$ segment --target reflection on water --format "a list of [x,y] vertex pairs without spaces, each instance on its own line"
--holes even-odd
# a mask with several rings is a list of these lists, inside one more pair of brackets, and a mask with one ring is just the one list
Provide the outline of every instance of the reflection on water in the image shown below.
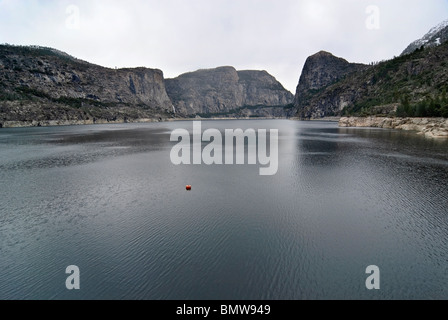
[[[276,120],[255,121],[207,121],[202,123],[202,129],[279,129],[279,172],[274,176],[259,176],[258,166],[240,165],[195,165],[173,166],[169,156],[173,143],[169,141],[171,131],[177,128],[192,129],[192,122],[11,129],[0,129],[0,299],[350,299],[447,299],[448,267],[448,196],[446,184],[448,176],[448,142],[426,139],[413,133],[389,130],[338,128],[335,123]],[[68,291],[65,287],[65,267],[75,264],[81,269],[81,291]],[[381,291],[369,291],[365,288],[366,266],[379,265],[381,272]],[[192,192],[185,192],[185,184],[193,185]]]

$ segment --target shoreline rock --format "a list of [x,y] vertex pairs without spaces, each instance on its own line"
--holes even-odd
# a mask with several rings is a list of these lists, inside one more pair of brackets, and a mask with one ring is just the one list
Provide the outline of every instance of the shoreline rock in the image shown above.
[[168,119],[152,118],[141,118],[137,119],[123,119],[109,120],[105,119],[87,120],[51,120],[39,121],[35,120],[25,121],[4,121],[0,123],[0,128],[14,128],[37,127],[64,126],[81,125],[107,124],[112,124],[135,123],[148,123],[155,122],[168,121]]
[[[182,121],[200,121],[223,120],[270,120],[287,119],[287,118],[275,117],[258,117],[254,118],[248,117],[220,117],[202,118],[198,117],[194,118],[162,118],[150,118],[126,119],[106,120],[108,119],[84,120],[51,120],[39,121],[35,120],[25,121],[6,121],[0,122],[0,128],[15,128],[38,127],[63,126],[84,125],[107,124],[141,123],[167,122]],[[288,120],[299,120],[297,119],[288,118]]]
[[415,131],[420,134],[430,138],[448,138],[448,119],[444,118],[401,118],[379,117],[370,116],[372,117],[342,117],[339,121],[339,127],[365,127],[380,128],[401,130],[410,131]]

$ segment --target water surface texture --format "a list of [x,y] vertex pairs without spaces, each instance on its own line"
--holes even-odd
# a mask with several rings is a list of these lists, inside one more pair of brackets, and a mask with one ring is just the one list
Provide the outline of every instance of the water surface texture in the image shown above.
[[[279,172],[273,176],[259,176],[259,165],[172,165],[169,152],[176,143],[170,142],[170,132],[177,128],[192,130],[192,122],[7,129],[0,129],[0,299],[434,299],[448,299],[448,142],[426,139],[413,133],[389,130],[338,128],[336,123],[277,120],[203,121],[202,129],[279,129]],[[381,270],[381,289],[369,291],[365,288],[366,268],[376,264]],[[65,268],[70,265],[79,266],[81,290],[67,290]],[[192,185],[192,192],[185,191],[186,184]]]

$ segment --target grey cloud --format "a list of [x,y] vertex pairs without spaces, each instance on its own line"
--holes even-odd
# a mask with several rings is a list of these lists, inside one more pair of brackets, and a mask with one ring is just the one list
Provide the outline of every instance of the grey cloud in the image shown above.
[[[124,1],[120,0],[39,1],[17,0],[0,0],[0,42],[18,44],[35,44],[55,47],[82,59],[108,67],[125,67],[144,66],[162,69],[167,77],[174,77],[184,72],[224,65],[232,65],[239,69],[264,69],[271,73],[288,89],[294,93],[302,66],[308,56],[320,50],[326,50],[354,62],[369,62],[390,58],[398,54],[412,41],[420,37],[433,26],[447,18],[448,2],[443,0],[375,0],[306,0],[302,1],[284,0],[166,0],[153,1],[139,0]],[[367,30],[365,23],[368,16],[364,10],[370,5],[376,5],[380,10],[380,30]],[[66,7],[72,4],[80,8],[80,28],[75,30],[66,27],[67,16]]]

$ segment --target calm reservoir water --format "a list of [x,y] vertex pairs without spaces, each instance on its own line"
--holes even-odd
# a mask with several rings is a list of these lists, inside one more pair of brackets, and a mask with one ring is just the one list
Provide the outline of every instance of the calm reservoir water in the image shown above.
[[[279,172],[273,176],[259,176],[259,165],[172,165],[169,152],[176,143],[170,141],[170,132],[178,127],[192,131],[192,122],[7,129],[0,129],[0,299],[448,299],[448,141],[429,140],[410,132],[375,129],[356,129],[338,128],[336,123],[277,120],[249,121],[202,121],[202,129],[279,129]],[[369,264],[380,267],[381,290],[367,290],[365,284]],[[65,267],[76,264],[80,270],[80,290],[67,290]],[[185,191],[186,184],[192,184],[192,192]]]

